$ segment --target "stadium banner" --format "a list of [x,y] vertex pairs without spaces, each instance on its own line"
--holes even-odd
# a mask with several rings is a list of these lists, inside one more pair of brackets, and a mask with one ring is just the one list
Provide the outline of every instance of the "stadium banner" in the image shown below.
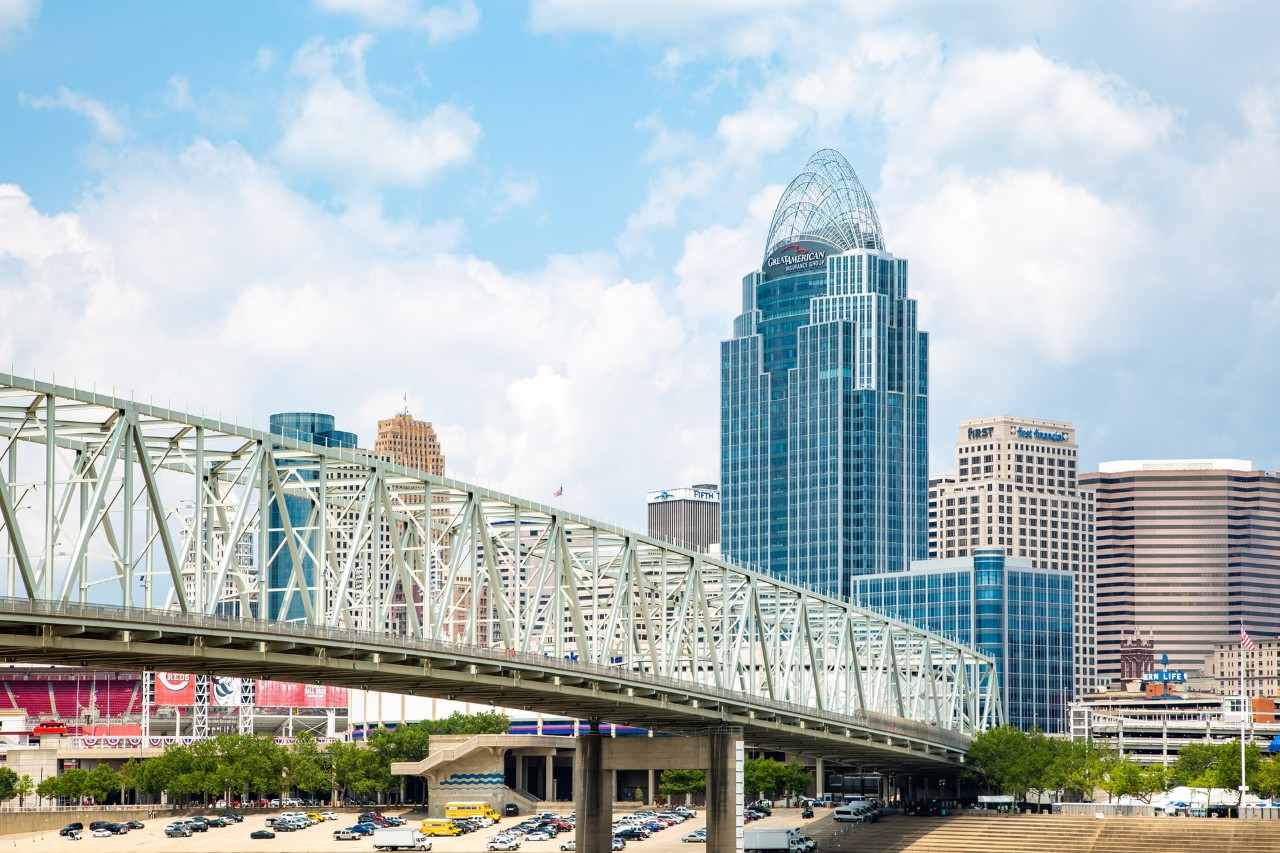
[[155,678],[155,704],[161,706],[190,706],[194,704],[195,697],[194,678],[190,674],[182,673],[157,672]]
[[328,687],[320,685],[270,681],[258,681],[256,691],[256,706],[261,707],[323,708],[346,708],[348,704],[348,692],[346,688]]

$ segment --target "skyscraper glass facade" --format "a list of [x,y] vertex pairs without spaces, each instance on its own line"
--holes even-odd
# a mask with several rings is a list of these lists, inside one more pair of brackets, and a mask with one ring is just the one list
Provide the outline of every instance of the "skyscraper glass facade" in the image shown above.
[[1070,571],[1035,568],[1029,559],[1006,557],[1004,548],[974,550],[971,557],[918,561],[905,573],[883,573],[854,579],[862,605],[970,646],[995,659],[1006,721],[1026,731],[1035,726],[1050,734],[1065,731],[1073,681],[1073,576]]
[[[294,550],[288,544],[287,530],[292,527],[297,555],[297,563],[306,589],[312,589],[316,582],[315,562],[310,555],[316,551],[314,539],[319,529],[318,520],[313,517],[314,504],[304,498],[286,495],[284,499],[286,513],[282,513],[276,500],[269,503],[268,522],[268,587],[266,597],[268,618],[302,621],[305,617],[305,609],[301,598],[295,594],[286,599],[285,590],[295,570]],[[299,441],[335,448],[357,448],[358,442],[357,434],[335,430],[335,421],[332,415],[307,412],[291,412],[271,415],[270,433]],[[309,469],[290,472],[305,481],[317,479],[319,472]],[[285,514],[290,524],[285,525]]]
[[907,297],[907,262],[885,251],[876,209],[850,166],[838,152],[818,151],[783,194],[772,222],[762,269],[743,278],[743,311],[734,321],[734,337],[721,345],[721,544],[723,553],[735,561],[821,593],[849,599],[852,576],[879,571],[900,571],[927,554],[927,336],[916,328],[916,302]]

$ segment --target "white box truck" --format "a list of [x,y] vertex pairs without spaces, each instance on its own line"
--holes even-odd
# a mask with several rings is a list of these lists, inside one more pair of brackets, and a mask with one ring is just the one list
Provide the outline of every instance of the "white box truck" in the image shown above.
[[744,837],[743,848],[746,853],[793,853],[799,849],[795,841],[796,835],[795,830],[787,827],[749,827],[744,829]]
[[415,828],[409,827],[376,828],[373,837],[373,845],[376,850],[402,850],[429,851],[433,848],[426,836]]

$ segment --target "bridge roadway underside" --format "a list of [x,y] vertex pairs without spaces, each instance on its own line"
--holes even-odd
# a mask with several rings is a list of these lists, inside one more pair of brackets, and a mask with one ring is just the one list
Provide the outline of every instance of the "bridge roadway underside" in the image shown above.
[[751,747],[821,757],[827,761],[905,775],[958,773],[970,738],[913,721],[872,714],[865,720],[825,716],[817,709],[788,706],[733,691],[712,691],[691,683],[498,650],[335,629],[92,605],[44,604],[0,598],[0,662],[25,662],[112,669],[144,669],[312,683],[449,699],[647,728],[670,734],[703,734],[715,727],[736,727]]

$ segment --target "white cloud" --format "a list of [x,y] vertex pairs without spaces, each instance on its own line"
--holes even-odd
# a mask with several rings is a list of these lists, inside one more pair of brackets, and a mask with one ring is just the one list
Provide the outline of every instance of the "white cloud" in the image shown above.
[[638,35],[688,39],[741,18],[759,19],[763,15],[776,15],[803,7],[809,0],[702,0],[696,3],[689,3],[682,0],[648,0],[642,3],[601,3],[594,0],[533,0],[530,11],[530,21],[535,32],[547,32],[562,29],[597,31],[617,36],[631,36]]
[[321,176],[345,186],[421,185],[446,167],[469,160],[482,132],[467,110],[442,103],[415,116],[404,117],[373,97],[365,77],[364,53],[373,42],[371,36],[360,36],[331,45],[315,38],[296,53],[292,71],[307,81],[307,87],[286,110],[284,134],[276,150],[283,163],[293,171]]
[[186,110],[191,108],[194,102],[190,93],[190,87],[188,79],[181,75],[172,75],[168,81],[168,87],[164,97],[166,105],[175,110]]
[[126,136],[126,129],[118,117],[103,102],[60,86],[54,96],[31,96],[24,94],[20,96],[20,102],[27,106],[42,109],[67,109],[89,120],[92,124],[95,135],[106,142],[117,143],[122,142]]
[[41,5],[41,0],[0,0],[0,50],[5,50],[12,46],[28,28],[38,15]]
[[716,404],[704,392],[716,362],[705,341],[695,340],[652,283],[622,278],[612,255],[555,256],[536,272],[516,276],[455,250],[456,225],[389,220],[373,207],[333,213],[290,189],[280,175],[236,146],[197,142],[175,157],[137,150],[117,159],[77,212],[44,217],[16,187],[0,192],[0,326],[0,364],[107,384],[183,408],[204,408],[261,428],[271,411],[320,407],[370,443],[375,426],[370,411],[386,416],[385,401],[410,393],[416,414],[437,423],[453,473],[539,499],[564,482],[567,507],[640,524],[641,499],[656,472],[685,471],[691,459],[715,460],[715,431],[705,428]]
[[475,30],[480,20],[480,11],[473,0],[458,0],[453,6],[441,5],[426,6],[419,0],[314,0],[316,7],[326,12],[353,15],[371,26],[382,28],[405,28],[425,32],[431,44],[452,40]]
[[254,70],[260,73],[264,73],[269,70],[274,65],[275,57],[274,51],[270,47],[262,46],[256,52],[254,57],[249,66]]

